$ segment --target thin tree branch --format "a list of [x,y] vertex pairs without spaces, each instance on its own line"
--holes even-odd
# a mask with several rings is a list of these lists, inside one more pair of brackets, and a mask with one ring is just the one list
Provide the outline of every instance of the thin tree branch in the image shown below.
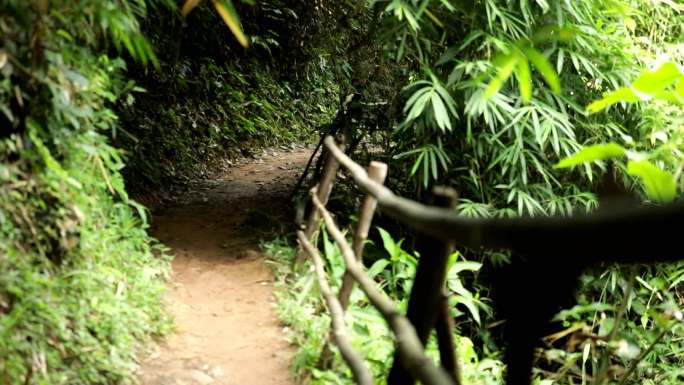
[[289,196],[291,200],[301,187],[308,173],[309,169],[311,165],[322,145],[325,137],[321,135],[321,138],[310,156],[304,169],[297,182],[293,188]]
[[366,294],[371,303],[382,315],[396,336],[397,349],[400,353],[401,360],[414,377],[426,385],[453,385],[452,380],[444,370],[434,365],[430,358],[425,355],[423,346],[420,342],[413,327],[406,317],[401,314],[392,300],[376,287],[376,283],[364,272],[360,264],[356,259],[352,249],[341,232],[336,226],[332,217],[321,202],[313,188],[311,196],[314,204],[323,218],[328,232],[339,246],[347,266],[347,270],[358,283],[360,287]]
[[639,363],[646,357],[660,341],[671,329],[677,322],[671,322],[669,326],[664,328],[661,332],[654,340],[647,349],[642,352],[636,359],[631,362],[627,370],[622,377],[618,383],[618,385],[624,385],[628,379],[634,371]]
[[[617,334],[618,330],[626,312],[630,297],[632,293],[637,272],[636,265],[631,268],[630,276],[623,297],[622,302],[614,320],[613,326],[606,340],[610,344],[614,339]],[[607,348],[603,353],[599,367],[599,370],[594,383],[597,385],[601,385],[604,383],[608,367],[610,351]]]
[[372,376],[363,359],[350,343],[346,330],[344,316],[344,312],[340,303],[328,284],[325,274],[322,259],[317,249],[310,243],[305,235],[302,231],[297,231],[298,240],[302,246],[312,258],[318,281],[319,288],[325,299],[330,313],[333,329],[333,336],[342,356],[352,371],[357,384],[362,385],[370,385],[374,384]]

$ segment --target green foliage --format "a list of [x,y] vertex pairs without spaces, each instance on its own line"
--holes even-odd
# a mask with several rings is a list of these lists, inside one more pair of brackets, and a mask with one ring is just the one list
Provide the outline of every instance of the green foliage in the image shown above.
[[415,87],[419,87],[407,101],[404,110],[407,115],[406,120],[406,124],[412,123],[417,117],[422,116],[427,120],[426,124],[434,124],[443,132],[452,130],[451,119],[459,117],[455,107],[455,103],[453,99],[436,77],[433,74],[431,81],[424,80],[418,81],[408,86],[407,89],[411,89]]
[[[464,271],[469,271],[475,273],[481,269],[482,264],[478,262],[466,261],[457,261],[461,254],[457,252],[450,256],[447,273],[446,283],[447,289],[451,292],[450,301],[451,305],[456,309],[458,304],[462,304],[467,309],[469,314],[478,325],[481,323],[480,309],[488,313],[492,310],[479,298],[479,294],[473,294],[470,290],[466,289],[461,279],[459,274]],[[464,313],[456,310],[453,317],[457,318]]]
[[496,74],[485,90],[485,97],[490,98],[500,91],[507,79],[515,72],[518,83],[520,94],[524,103],[530,103],[532,96],[532,77],[530,67],[531,62],[554,93],[561,93],[561,85],[559,77],[546,57],[538,50],[531,46],[525,46],[521,47],[519,44],[510,48],[511,53],[497,57],[492,60]]
[[[547,339],[549,348],[545,354],[548,360],[565,367],[582,366],[582,371],[569,376],[589,381],[589,373],[598,373],[600,360],[610,356],[612,364],[627,367],[634,364],[634,372],[615,370],[613,383],[677,383],[681,374],[679,369],[681,348],[677,342],[682,332],[681,323],[681,309],[675,298],[677,292],[675,281],[681,274],[681,263],[670,267],[664,266],[653,267],[640,272],[632,283],[619,268],[611,268],[600,275],[583,277],[577,305],[558,314],[555,319],[563,325],[563,330]],[[604,344],[593,343],[581,335],[606,339]],[[623,312],[624,316],[618,321],[618,312]],[[567,346],[574,346],[573,351],[568,351]]]
[[[579,106],[597,92],[586,88],[587,79],[597,77],[614,85],[619,71],[632,71],[631,57],[615,54],[629,45],[622,29],[605,29],[605,23],[618,26],[621,16],[606,2],[559,3],[555,8],[532,2],[514,3],[492,0],[464,6],[445,6],[443,2],[402,2],[405,9],[414,9],[418,30],[396,19],[395,26],[408,36],[414,36],[418,44],[410,47],[400,44],[396,49],[409,59],[418,61],[431,78],[422,88],[408,88],[404,122],[394,134],[396,145],[390,150],[397,155],[437,146],[450,162],[449,167],[427,167],[420,156],[399,158],[413,161],[398,167],[411,176],[424,191],[437,180],[459,186],[462,198],[489,206],[490,214],[509,217],[511,209],[519,215],[570,214],[574,208],[590,210],[597,202],[588,191],[593,184],[595,172],[589,166],[577,170],[582,183],[574,183],[578,176],[561,175],[552,170],[556,160],[577,152],[583,144],[599,138],[621,137],[625,132],[620,122],[588,117]],[[454,108],[453,112],[436,119],[438,108],[428,108],[427,83],[441,85],[453,102],[443,103]],[[604,26],[596,24],[594,18],[600,8],[612,15],[603,20]],[[518,87],[509,87],[508,81],[514,74]],[[443,28],[439,25],[460,25],[458,29]],[[493,79],[486,86],[482,84],[490,75]],[[609,56],[612,64],[608,65],[604,59]],[[428,10],[435,17],[426,17]]]
[[[627,162],[627,172],[629,175],[639,177],[644,186],[645,193],[649,198],[659,202],[670,202],[676,197],[676,184],[674,176],[670,173],[659,168],[647,160],[631,160]],[[555,167],[560,168],[570,167],[589,162],[608,159],[623,157],[629,153],[621,146],[614,143],[609,143],[602,145],[595,145],[586,147],[575,154],[560,161]]]
[[[639,0],[599,0],[570,2],[484,0],[480,1],[395,0],[381,3],[378,38],[385,55],[401,65],[392,68],[397,79],[405,77],[396,100],[403,110],[392,110],[398,122],[384,132],[384,155],[391,158],[390,184],[394,190],[413,198],[421,198],[435,183],[455,186],[460,193],[459,212],[468,217],[498,217],[546,215],[567,215],[595,210],[597,177],[606,171],[603,160],[626,158],[626,163],[617,167],[618,180],[630,190],[642,185],[646,200],[664,202],[674,200],[684,183],[681,178],[684,167],[682,120],[681,41],[682,6],[676,3]],[[650,308],[645,323],[630,308],[623,322],[603,321],[615,317],[622,299],[584,284],[578,294],[582,310],[574,321],[591,327],[582,330],[598,342],[563,339],[566,345],[550,347],[538,362],[537,383],[588,383],[603,370],[601,361],[627,370],[634,362],[633,383],[666,381],[679,382],[681,356],[677,353],[666,356],[651,354],[666,344],[679,353],[676,331],[657,319],[666,318],[675,308]],[[678,267],[666,266],[644,271],[636,282],[669,282]],[[626,281],[621,271],[613,269],[603,275],[597,270],[583,279],[595,285]],[[481,351],[497,351],[486,329],[475,326],[471,334],[482,338]],[[501,260],[501,253],[461,250],[470,259]],[[381,268],[392,272],[392,260],[370,267],[376,278],[382,277]],[[649,304],[653,294],[639,290],[630,301]],[[603,344],[612,323],[619,324],[619,334]],[[679,296],[677,284],[668,295]],[[480,319],[485,324],[493,320],[486,315]],[[668,338],[655,339],[664,330]],[[634,353],[648,351],[645,358]],[[626,79],[636,79],[625,88]],[[486,276],[481,291],[486,294]]]
[[610,92],[606,93],[603,98],[593,102],[587,106],[587,110],[591,113],[596,113],[605,109],[611,105],[619,103],[630,103],[654,99],[668,101],[680,104],[684,101],[684,74],[677,64],[672,62],[666,62],[656,69],[652,71],[644,71],[635,79],[631,87],[622,87]]
[[[308,269],[303,269],[296,275],[292,275],[290,269],[297,251],[281,238],[261,245],[270,258],[269,262],[279,280],[276,289],[279,317],[293,330],[289,338],[300,348],[293,365],[296,374],[300,380],[315,384],[333,383],[342,384],[353,384],[353,377],[336,350],[332,369],[328,371],[317,369],[318,358],[330,331],[330,320],[317,287],[314,274]],[[352,293],[350,304],[346,317],[347,327],[354,345],[364,356],[376,379],[386,378],[389,371],[394,350],[394,340],[383,318],[369,303],[362,291],[357,288]],[[383,250],[375,249],[372,244],[367,247],[369,254],[380,254],[368,270],[368,274],[374,278],[383,289],[397,301],[399,306],[405,308],[416,266],[416,258],[402,248],[402,240],[396,241],[385,230],[378,228]],[[458,259],[460,255],[454,254],[450,260],[447,283],[453,305],[453,315],[458,320],[473,319],[480,323],[480,310],[491,311],[463,280],[463,272],[477,272],[482,264]],[[464,379],[470,384],[495,384],[501,381],[503,369],[502,362],[492,359],[480,359],[474,344],[468,337],[456,335],[457,351],[461,361]],[[343,259],[337,247],[331,244],[323,232],[323,250],[327,265],[328,279],[334,287],[339,287],[340,279],[344,270]],[[439,356],[434,338],[428,344],[428,353],[434,360]]]
[[[389,257],[388,259],[379,259],[370,267],[374,277],[381,277],[387,290],[392,297],[402,302],[401,308],[405,309],[406,304],[406,300],[409,296],[412,284],[412,280],[415,275],[417,264],[417,259],[412,255],[402,249],[403,240],[395,242],[389,233],[383,229],[377,228],[382,240],[383,246]],[[380,270],[378,265],[386,267],[378,275],[372,270]]]
[[606,143],[608,144],[603,144],[588,146],[583,148],[575,154],[559,161],[555,166],[557,168],[565,168],[574,166],[588,162],[622,157],[626,155],[626,150],[621,146],[615,143]]
[[643,183],[646,195],[650,198],[660,202],[669,202],[675,199],[676,194],[676,184],[672,174],[661,169],[645,159],[640,161],[629,161],[627,165],[627,174],[639,177]]
[[[576,154],[560,161],[555,167],[562,168],[597,160],[622,157],[626,155],[632,159],[627,164],[627,174],[641,178],[646,195],[651,199],[660,202],[669,202],[676,198],[677,183],[675,175],[642,158],[657,157],[661,149],[650,149],[645,153],[627,152],[623,147],[613,143],[603,145],[597,145],[584,148]],[[679,91],[684,87],[683,76],[676,63],[668,62],[653,71],[644,71],[635,80],[631,88],[621,87],[614,91],[605,94],[603,98],[590,104],[587,108],[589,112],[598,112],[615,103],[630,103],[651,100],[675,103],[679,104],[683,98]],[[665,145],[659,146],[666,151],[679,150],[678,140],[666,141]],[[674,90],[667,89],[674,85]],[[681,162],[672,166],[678,166]]]
[[157,59],[139,30],[137,18],[147,12],[147,3],[140,1],[72,1],[5,1],[0,20],[0,200],[0,376],[5,384],[109,384],[129,382],[136,367],[135,355],[141,341],[168,330],[170,323],[160,304],[170,263],[164,249],[146,234],[147,214],[143,208],[128,198],[120,171],[123,166],[120,151],[110,146],[105,134],[115,129],[117,117],[110,108],[124,89],[124,61],[106,54],[121,51],[144,63],[156,63]]
[[204,1],[189,13],[185,24],[178,21],[173,10],[162,11],[143,20],[143,27],[160,48],[160,72],[152,76],[132,65],[129,75],[147,92],[132,93],[127,102],[118,104],[118,112],[121,118],[120,132],[113,133],[115,145],[127,150],[129,167],[124,170],[127,179],[142,187],[161,187],[193,173],[203,174],[226,157],[244,156],[263,146],[310,140],[315,128],[328,123],[337,107],[334,96],[338,87],[333,81],[331,64],[316,56],[316,67],[292,68],[287,63],[288,59],[308,63],[301,55],[289,56],[285,50],[294,44],[294,32],[288,30],[298,13],[276,1],[261,3],[241,18],[254,46],[248,51],[235,45],[233,36],[217,18],[211,3]]

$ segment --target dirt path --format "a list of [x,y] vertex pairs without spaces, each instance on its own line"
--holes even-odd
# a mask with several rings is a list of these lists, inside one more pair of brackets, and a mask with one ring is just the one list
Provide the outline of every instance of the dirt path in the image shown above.
[[268,151],[257,159],[235,165],[211,180],[195,182],[187,187],[187,191],[179,194],[175,202],[154,214],[152,233],[171,248],[174,255],[173,274],[167,298],[169,308],[175,317],[177,329],[167,340],[155,346],[142,363],[139,378],[142,385],[226,385],[239,384],[272,385],[293,384],[288,366],[293,353],[286,340],[273,310],[272,275],[263,263],[263,256],[257,251],[260,235],[275,223],[290,223],[287,196],[311,151],[300,148],[290,151]]

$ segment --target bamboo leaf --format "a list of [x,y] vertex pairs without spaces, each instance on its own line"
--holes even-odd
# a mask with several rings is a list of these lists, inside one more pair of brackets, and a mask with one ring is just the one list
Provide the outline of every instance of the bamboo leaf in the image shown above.
[[202,0],[186,0],[181,10],[181,13],[183,17],[187,16],[201,1]]
[[640,161],[629,161],[627,165],[627,170],[628,174],[639,177],[644,186],[644,189],[648,197],[659,202],[670,202],[676,197],[676,184],[673,174],[659,168],[647,160]]
[[622,87],[610,92],[604,94],[603,98],[593,102],[587,106],[587,111],[590,113],[595,113],[600,111],[604,109],[613,104],[624,102],[637,102],[643,100],[630,88]]
[[495,62],[500,62],[496,68],[497,74],[487,87],[484,94],[486,99],[488,99],[495,95],[501,88],[505,82],[511,75],[515,69],[520,56],[516,51],[499,59],[495,59]]
[[410,175],[411,176],[415,175],[415,174],[420,166],[422,161],[425,154],[421,148],[421,152],[420,154],[417,158],[411,170]]
[[611,142],[611,143],[589,146],[570,156],[563,159],[554,166],[554,168],[565,168],[585,163],[594,161],[621,157],[625,155],[626,151],[622,146]]
[[431,170],[433,179],[436,180],[438,179],[438,168],[436,158],[434,151],[430,151],[429,153],[431,164]]
[[529,63],[525,58],[521,58],[518,63],[516,71],[516,76],[518,80],[521,97],[524,103],[529,103],[531,99],[532,95],[532,81]]
[[667,62],[654,71],[645,71],[633,82],[632,87],[642,93],[653,95],[672,85],[683,76],[676,64],[671,62]]
[[553,67],[544,54],[532,47],[527,47],[522,50],[528,59],[540,73],[546,82],[554,93],[561,93],[561,85],[559,77]]
[[424,110],[426,105],[431,97],[431,92],[425,92],[419,97],[413,105],[406,119],[409,122],[415,119],[422,114]]
[[412,95],[407,101],[403,110],[404,114],[405,113],[412,109],[411,108],[416,102],[420,96],[421,96],[430,90],[430,88],[428,87],[423,87],[418,90],[412,94]]
[[447,130],[451,130],[451,124],[449,116],[442,100],[437,93],[431,93],[431,102],[435,116],[435,119],[439,128],[443,131]]
[[425,156],[423,160],[423,168],[422,172],[423,180],[424,187],[428,188],[429,180],[429,157],[427,153],[422,153],[426,155]]
[[458,113],[456,109],[456,103],[452,97],[446,89],[440,85],[436,85],[434,88],[439,94],[443,100],[450,113],[456,118],[458,118]]
[[213,0],[213,5],[219,14],[238,41],[243,47],[249,47],[249,42],[240,25],[239,18],[230,0]]

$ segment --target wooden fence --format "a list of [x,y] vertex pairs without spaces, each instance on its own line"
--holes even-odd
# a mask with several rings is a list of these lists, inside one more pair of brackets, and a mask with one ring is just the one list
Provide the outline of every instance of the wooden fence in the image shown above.
[[[373,384],[374,380],[362,357],[351,345],[346,330],[344,315],[353,283],[357,282],[372,304],[382,315],[396,337],[396,352],[388,380],[388,385],[408,385],[417,380],[426,385],[461,384],[459,368],[454,351],[453,322],[444,290],[447,261],[454,243],[471,248],[504,248],[526,256],[530,264],[548,257],[550,249],[556,258],[572,257],[572,262],[583,265],[605,261],[625,263],[634,262],[674,261],[682,258],[679,249],[678,235],[684,214],[684,203],[646,208],[622,207],[599,211],[591,215],[563,218],[470,219],[459,216],[453,208],[456,201],[456,192],[447,188],[437,188],[434,193],[434,205],[426,205],[397,196],[383,185],[387,170],[386,165],[372,161],[368,171],[351,160],[338,145],[333,137],[327,137],[324,142],[329,154],[321,181],[311,192],[313,206],[306,229],[297,233],[302,250],[295,262],[301,263],[308,253],[313,261],[319,285],[331,314],[333,339],[353,373],[357,383],[362,385]],[[394,303],[364,271],[361,261],[363,247],[377,202],[384,212],[421,233],[416,247],[421,256],[409,300],[407,315],[401,314]],[[340,165],[351,175],[357,185],[366,193],[351,247],[325,207]],[[322,219],[333,240],[338,244],[347,266],[340,294],[333,293],[326,279],[323,261],[318,251],[311,243],[311,238]],[[436,332],[440,354],[440,367],[425,355],[424,346],[433,328]],[[322,355],[330,355],[327,348]]]

